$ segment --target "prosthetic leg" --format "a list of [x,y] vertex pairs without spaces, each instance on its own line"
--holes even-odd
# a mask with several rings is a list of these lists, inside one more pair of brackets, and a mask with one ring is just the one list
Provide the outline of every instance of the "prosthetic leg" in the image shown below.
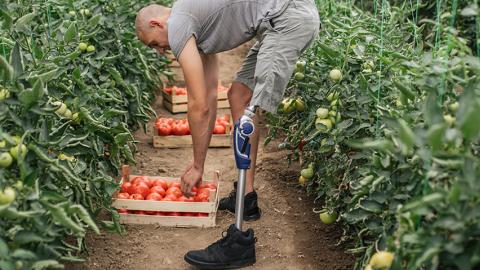
[[250,105],[245,111],[243,116],[235,123],[234,132],[234,150],[236,165],[239,171],[237,186],[235,212],[235,224],[230,225],[223,237],[203,250],[194,250],[187,253],[184,258],[186,262],[200,269],[228,269],[245,267],[254,264],[256,261],[255,244],[256,240],[252,229],[242,230],[244,211],[244,205],[246,177],[246,172],[250,167],[251,162],[250,157],[250,137],[254,132],[254,125],[253,118],[255,115],[256,107]]
[[249,141],[251,135],[253,135],[255,129],[253,119],[255,116],[256,107],[252,106],[246,108],[244,114],[235,125],[234,130],[234,143],[233,141],[235,159],[238,172],[238,174],[235,214],[235,225],[238,230],[242,231],[244,208],[244,202],[246,178],[246,172],[250,167],[251,162],[250,157],[250,149],[251,145]]

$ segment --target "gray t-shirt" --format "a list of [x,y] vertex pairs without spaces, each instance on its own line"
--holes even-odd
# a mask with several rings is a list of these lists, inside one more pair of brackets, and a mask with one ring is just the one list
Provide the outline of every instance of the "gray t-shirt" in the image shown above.
[[208,54],[217,53],[232,49],[254,37],[261,22],[272,19],[282,13],[287,7],[290,0],[177,0],[172,8],[170,17],[168,20],[168,38],[171,49],[176,58],[179,57],[187,41],[192,35],[196,38],[197,46],[201,52]]

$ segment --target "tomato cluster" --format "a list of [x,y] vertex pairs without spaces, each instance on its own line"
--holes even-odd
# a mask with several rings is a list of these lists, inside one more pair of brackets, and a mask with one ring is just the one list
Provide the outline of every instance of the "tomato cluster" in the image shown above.
[[[164,88],[164,90],[167,94],[172,95],[173,93],[178,96],[187,95],[187,89],[183,87],[173,86],[172,87],[168,87]],[[218,92],[227,92],[228,90],[228,88],[220,85],[218,87]]]
[[[200,187],[194,187],[192,191],[194,196],[190,197],[184,196],[180,188],[181,186],[179,182],[168,182],[164,180],[154,180],[150,179],[146,176],[137,176],[129,182],[124,182],[121,186],[121,191],[117,196],[118,199],[145,200],[163,201],[182,202],[209,202],[210,191],[215,191],[217,188],[215,184],[211,183],[205,183],[200,185]],[[142,214],[151,215],[174,216],[208,216],[208,213],[190,213],[150,211],[118,209],[119,214]]]
[[[190,129],[189,124],[187,119],[183,119],[163,118],[158,118],[155,123],[156,130],[159,136],[165,136],[174,135],[179,136],[190,135]],[[215,124],[213,131],[213,134],[227,134],[227,127],[230,127],[230,115],[227,114],[222,117],[217,118]]]

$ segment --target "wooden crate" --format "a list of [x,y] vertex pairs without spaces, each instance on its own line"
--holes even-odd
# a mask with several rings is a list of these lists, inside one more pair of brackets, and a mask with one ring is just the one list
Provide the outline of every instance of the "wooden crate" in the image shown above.
[[[193,143],[191,135],[179,136],[159,136],[155,134],[153,136],[153,146],[156,148],[175,148],[192,147]],[[215,148],[228,147],[232,146],[232,136],[230,133],[230,128],[231,127],[227,126],[226,131],[227,134],[213,134],[210,143],[209,147]]]
[[[210,191],[209,202],[178,202],[160,201],[140,200],[118,199],[114,199],[112,206],[118,209],[123,208],[129,210],[159,211],[162,212],[179,212],[202,213],[208,213],[208,217],[176,216],[142,215],[136,214],[120,214],[120,222],[124,224],[157,224],[161,226],[180,227],[212,227],[216,225],[216,212],[219,200],[218,194],[219,188],[219,172],[215,171],[212,181],[202,181],[206,183],[214,183],[217,187],[216,191]],[[134,179],[137,175],[129,175],[129,166],[122,166],[122,182],[126,179]],[[161,179],[167,182],[180,182],[179,178],[153,176],[147,176],[154,180]]]
[[[188,111],[188,99],[187,95],[176,95],[174,89],[172,94],[168,94],[165,90],[162,91],[163,100],[163,104],[166,109],[172,113],[180,113]],[[228,99],[227,92],[219,92],[217,95],[217,108],[220,109],[230,108],[230,103],[229,105]]]
[[[149,126],[148,133],[152,135],[153,141],[153,146],[156,148],[177,148],[192,147],[193,143],[191,135],[178,136],[174,135],[166,136],[159,136],[155,127],[153,126]],[[233,124],[231,116],[230,117],[230,126],[226,126],[226,134],[212,134],[212,136],[209,147],[214,148],[231,147],[233,142],[233,138],[231,133],[231,128]]]

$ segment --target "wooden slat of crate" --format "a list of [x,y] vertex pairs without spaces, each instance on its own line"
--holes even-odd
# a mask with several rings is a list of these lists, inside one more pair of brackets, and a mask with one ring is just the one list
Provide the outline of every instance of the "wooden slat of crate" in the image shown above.
[[120,214],[120,222],[124,224],[157,224],[162,226],[177,227],[214,227],[216,224],[216,215],[205,217],[176,216],[166,216],[146,215],[124,214]]
[[[171,102],[164,98],[163,100],[163,104],[166,109],[172,113],[180,113],[187,112],[188,110],[188,104],[186,103],[176,104]],[[230,108],[230,105],[227,99],[223,100],[218,100],[217,103],[217,108],[220,109]],[[184,97],[186,96],[182,96],[180,97]]]
[[[173,104],[186,103],[188,102],[188,98],[187,95],[175,95],[174,90],[171,95],[164,91],[163,90],[162,93],[163,99]],[[224,92],[219,92],[217,95],[217,99],[220,103],[220,101],[224,101],[228,99],[227,94],[227,92],[223,91]]]
[[[153,146],[156,148],[176,148],[189,147],[193,145],[192,138],[190,135],[182,136],[158,136],[154,135],[153,138]],[[232,138],[230,134],[214,134],[211,139],[209,147],[215,148],[220,147],[230,147]]]

